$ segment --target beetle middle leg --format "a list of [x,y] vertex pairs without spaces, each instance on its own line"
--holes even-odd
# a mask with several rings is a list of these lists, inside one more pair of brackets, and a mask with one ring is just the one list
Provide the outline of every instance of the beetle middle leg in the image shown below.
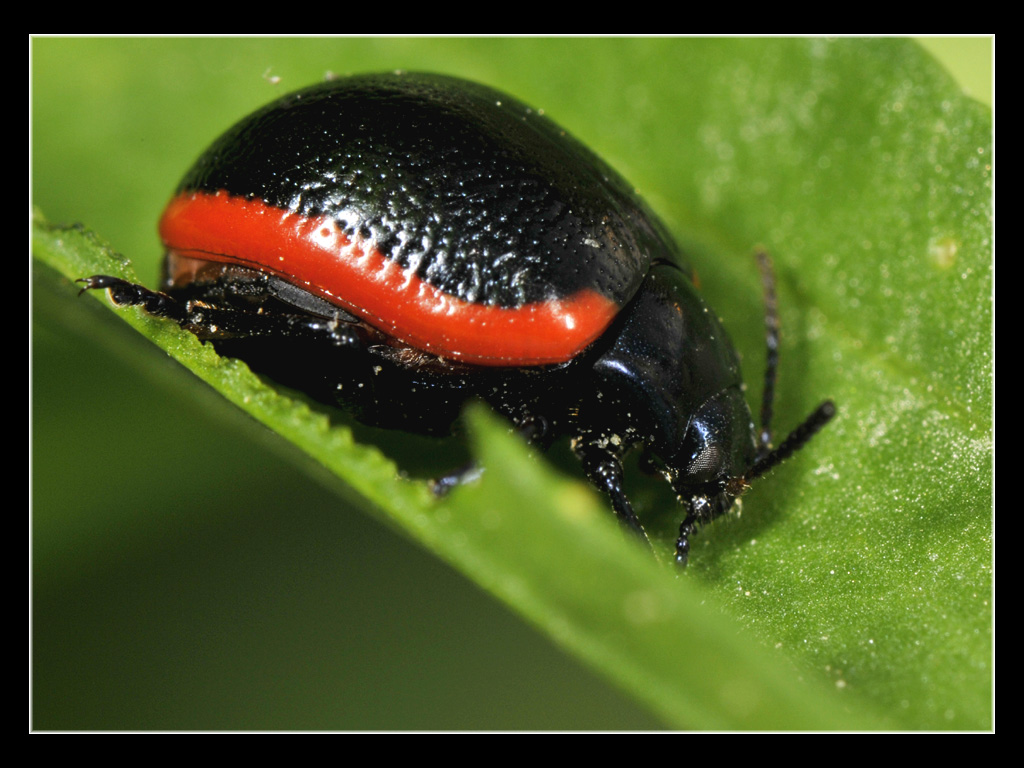
[[[435,496],[442,497],[446,495],[455,487],[475,480],[481,476],[484,470],[477,461],[472,461],[430,482],[431,488]],[[522,419],[516,426],[514,431],[531,446],[545,447],[550,439],[550,430],[547,420],[542,417],[529,416]]]

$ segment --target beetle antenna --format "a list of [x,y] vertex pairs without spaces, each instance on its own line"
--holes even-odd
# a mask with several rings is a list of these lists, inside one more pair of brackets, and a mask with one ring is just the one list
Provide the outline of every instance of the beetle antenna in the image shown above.
[[756,256],[761,273],[764,295],[767,356],[762,401],[759,457],[763,460],[769,453],[771,441],[771,424],[777,374],[780,330],[774,272],[771,261],[766,251],[758,249]]
[[785,439],[779,447],[760,458],[753,464],[744,477],[744,482],[749,484],[752,480],[764,474],[791,456],[804,445],[833,418],[836,412],[835,404],[830,400],[826,400],[812,414]]

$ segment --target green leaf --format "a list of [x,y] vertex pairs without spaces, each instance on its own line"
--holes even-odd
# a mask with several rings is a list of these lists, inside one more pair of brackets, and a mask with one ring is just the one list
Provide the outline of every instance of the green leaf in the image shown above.
[[[555,475],[480,413],[470,420],[475,448],[488,470],[483,481],[437,503],[421,481],[451,456],[448,445],[425,444],[437,463],[415,464],[425,445],[353,427],[294,400],[176,329],[132,310],[117,312],[233,402],[346,483],[343,493],[456,567],[675,728],[990,728],[991,724],[992,345],[991,112],[961,95],[938,67],[914,45],[897,40],[513,40],[395,41],[345,40],[343,56],[325,41],[267,41],[289,89],[318,78],[316,67],[443,70],[488,82],[544,109],[622,171],[654,205],[691,254],[711,304],[721,313],[744,360],[752,403],[757,401],[764,346],[757,273],[749,254],[763,243],[776,260],[784,332],[776,426],[784,434],[827,395],[838,403],[841,414],[813,443],[747,494],[741,512],[700,532],[687,574],[676,579],[618,533],[603,505],[576,479]],[[48,215],[86,220],[131,255],[153,252],[148,224],[194,155],[220,130],[273,95],[257,41],[45,41],[35,41],[34,198]],[[191,721],[170,705],[150,716],[99,707],[84,674],[70,696],[59,681],[60,631],[82,640],[88,621],[49,618],[57,596],[98,567],[84,555],[96,535],[79,517],[58,514],[57,490],[87,485],[80,476],[40,480],[40,436],[50,435],[38,393],[54,381],[39,351],[66,335],[107,337],[161,380],[168,372],[159,360],[80,307],[68,280],[98,271],[133,276],[124,262],[80,230],[39,225],[33,251],[64,277],[37,266],[36,305],[48,313],[36,332],[34,575],[47,621],[36,632],[37,719],[53,727],[360,727],[362,719],[318,720],[308,686],[292,719],[259,718],[246,706]],[[636,476],[630,491],[663,554],[671,548],[679,510],[659,483]],[[97,531],[127,530],[147,545],[180,526],[107,505]],[[89,446],[88,432],[68,432],[65,419],[62,441]],[[125,436],[143,450],[153,433],[141,427]],[[176,377],[185,399],[210,400]],[[116,92],[101,111],[91,107],[105,87]],[[281,671],[296,662],[286,654],[268,665]],[[218,510],[216,490],[196,502]],[[216,524],[236,531],[243,519],[225,518]],[[182,666],[145,667],[174,677]],[[94,707],[88,718],[73,702]],[[141,55],[151,67],[128,65]]]

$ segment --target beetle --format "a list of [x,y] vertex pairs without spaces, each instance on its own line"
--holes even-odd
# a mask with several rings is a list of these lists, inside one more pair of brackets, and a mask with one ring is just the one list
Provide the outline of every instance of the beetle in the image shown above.
[[[694,273],[664,225],[615,171],[556,124],[512,97],[475,83],[433,74],[388,73],[329,81],[292,93],[247,116],[215,141],[184,176],[159,222],[166,254],[160,291],[101,274],[82,279],[86,289],[107,289],[113,302],[167,318],[270,378],[351,412],[364,423],[424,433],[449,433],[468,399],[482,399],[507,418],[529,442],[541,448],[566,435],[590,482],[606,494],[619,521],[651,545],[623,487],[622,457],[636,446],[671,485],[685,510],[675,549],[675,562],[685,566],[695,530],[728,511],[750,483],[803,446],[836,412],[831,400],[823,403],[777,448],[771,449],[771,419],[778,345],[774,284],[768,258],[759,257],[765,286],[768,353],[760,430],[755,427],[745,398],[738,357],[721,323],[696,290]],[[469,466],[435,482],[439,495],[474,474]]]

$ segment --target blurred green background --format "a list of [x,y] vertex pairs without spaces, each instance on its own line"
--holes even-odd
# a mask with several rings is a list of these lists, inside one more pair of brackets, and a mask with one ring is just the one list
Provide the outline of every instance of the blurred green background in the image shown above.
[[[328,478],[170,362],[100,306],[43,283],[33,291],[32,413],[33,725],[38,729],[395,728],[656,728],[658,721],[541,637],[470,583],[363,513],[341,507]],[[536,104],[604,155],[603,146],[636,145],[636,155],[608,157],[637,187],[656,188],[657,160],[645,156],[630,119],[588,125],[587,116],[603,114],[600,90],[578,88],[582,61],[592,79],[631,89],[639,102],[672,84],[673,72],[654,73],[660,51],[690,41],[441,39],[40,39],[32,41],[32,201],[53,222],[83,222],[132,258],[143,282],[154,283],[161,255],[154,231],[156,218],[179,177],[205,145],[234,121],[277,95],[336,73],[402,68],[446,72],[492,84]],[[987,102],[991,86],[991,40],[923,41],[973,94]],[[632,58],[640,75],[622,74],[620,62]]]

